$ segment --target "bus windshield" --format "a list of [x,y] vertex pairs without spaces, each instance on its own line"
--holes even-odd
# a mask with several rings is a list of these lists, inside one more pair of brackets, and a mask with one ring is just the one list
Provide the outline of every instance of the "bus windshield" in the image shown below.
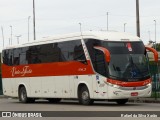
[[149,75],[148,68],[146,62],[145,56],[141,54],[122,54],[124,55],[118,54],[113,54],[115,55],[111,55],[111,61],[108,67],[109,69],[109,73],[110,77],[114,78],[118,78],[123,79],[123,78],[133,81],[133,79],[140,79],[146,77],[150,76]]
[[[143,80],[147,78],[149,78],[149,74],[148,63],[146,56],[146,52],[144,44],[141,41],[137,42],[115,42],[109,41],[93,40],[89,40],[86,42],[86,46],[89,47],[88,49],[91,59],[95,71],[105,76],[113,79],[117,79],[123,81],[138,81]],[[105,63],[105,65],[103,65],[97,61],[97,55],[93,55],[96,54],[98,52],[98,59],[100,59],[100,54],[104,54],[101,52],[101,53],[91,48],[91,44],[92,42],[93,46],[101,46],[107,49],[110,53],[111,59],[109,63]],[[90,47],[88,43],[89,41],[91,42],[90,45]],[[101,71],[100,69],[98,66],[101,66]],[[102,69],[107,69],[103,71]],[[92,49],[92,51],[90,50]],[[94,50],[94,54],[93,52]],[[103,67],[104,66],[106,67]]]

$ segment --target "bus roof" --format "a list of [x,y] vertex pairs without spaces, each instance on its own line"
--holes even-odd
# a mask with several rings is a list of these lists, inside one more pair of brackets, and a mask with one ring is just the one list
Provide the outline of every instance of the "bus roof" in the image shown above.
[[86,39],[96,39],[108,41],[140,41],[140,38],[136,36],[134,36],[130,34],[122,32],[108,31],[83,31],[81,34],[81,32],[66,34],[53,36],[51,37],[47,37],[40,40],[37,40],[30,42],[19,45],[14,45],[6,47],[5,49],[15,48],[20,47],[36,45],[50,43],[65,41],[72,40],[83,39],[81,38]]

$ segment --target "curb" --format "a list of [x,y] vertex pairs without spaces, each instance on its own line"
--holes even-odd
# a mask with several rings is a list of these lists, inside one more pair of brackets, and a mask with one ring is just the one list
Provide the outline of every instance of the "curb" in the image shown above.
[[0,98],[6,98],[6,96],[2,95],[0,95]]
[[160,98],[154,99],[156,98],[131,98],[133,99],[129,99],[129,102],[142,103],[160,103]]
[[3,95],[0,95],[0,99],[15,99],[15,97],[11,97]]
[[[160,98],[154,99],[156,98],[132,98],[128,100],[128,102],[139,103],[160,103]],[[0,95],[0,99],[3,98],[11,98],[13,97],[9,97],[4,95]]]

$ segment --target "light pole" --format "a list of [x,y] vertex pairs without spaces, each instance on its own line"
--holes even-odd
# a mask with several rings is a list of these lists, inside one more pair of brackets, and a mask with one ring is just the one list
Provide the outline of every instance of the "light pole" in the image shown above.
[[124,33],[125,31],[125,27],[127,23],[124,23]]
[[12,26],[10,25],[11,30],[11,34],[10,43],[12,46]]
[[108,30],[108,11],[107,13],[107,32]]
[[18,35],[14,37],[17,37],[17,44],[19,44],[19,38],[22,36],[20,35]]
[[33,27],[34,31],[33,29],[34,33],[33,32],[34,35],[34,40],[36,40],[36,36],[35,23],[35,1],[33,0]]
[[81,23],[79,23],[80,27],[80,31],[82,39],[83,39],[81,26]]
[[31,17],[32,16],[28,16],[28,43],[29,41],[29,21]]
[[156,20],[154,20],[155,24],[155,51],[156,49]]
[[140,37],[140,26],[139,13],[139,0],[136,0],[136,20],[137,32],[137,36]]
[[3,44],[3,48],[4,46],[4,38],[3,27],[1,25],[2,34]]
[[150,31],[148,31],[149,38],[149,42],[151,40],[150,37]]
[[10,44],[11,42],[9,37],[9,39],[9,45],[12,45]]

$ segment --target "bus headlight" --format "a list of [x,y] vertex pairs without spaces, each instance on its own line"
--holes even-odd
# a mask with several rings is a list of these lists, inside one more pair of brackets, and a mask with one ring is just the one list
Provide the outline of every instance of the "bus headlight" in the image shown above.
[[151,83],[150,83],[145,86],[149,87],[151,86]]
[[114,84],[108,83],[106,84],[108,85],[115,88],[120,88],[120,86]]
[[119,88],[121,86],[115,85],[112,86],[115,88]]

